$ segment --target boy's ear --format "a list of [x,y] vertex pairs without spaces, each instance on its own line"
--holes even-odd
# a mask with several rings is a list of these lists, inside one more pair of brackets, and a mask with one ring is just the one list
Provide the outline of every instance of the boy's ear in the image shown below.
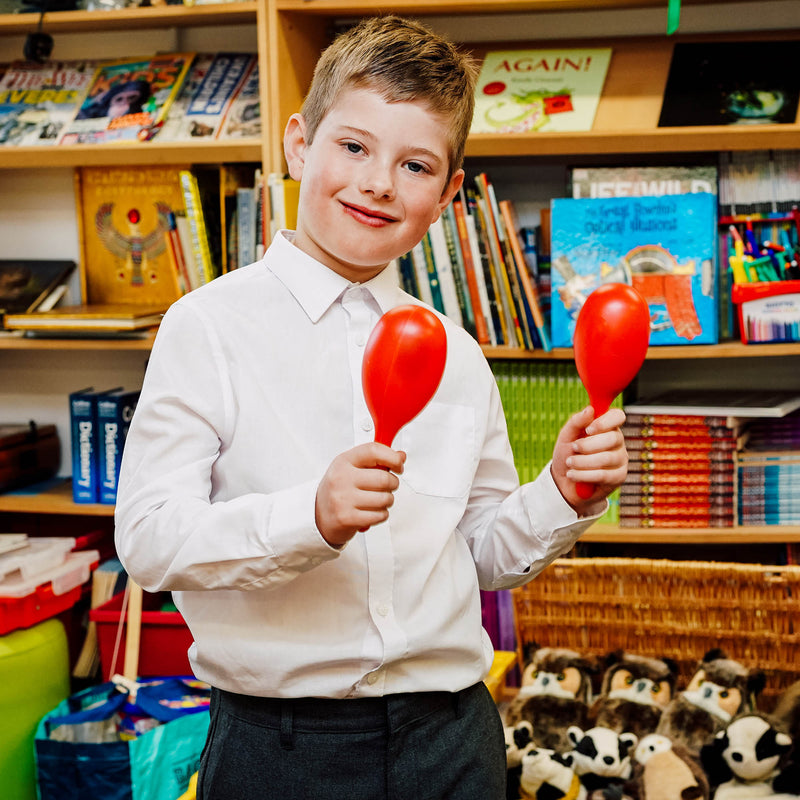
[[435,222],[444,210],[450,203],[458,192],[462,185],[464,180],[465,174],[463,169],[458,169],[451,177],[444,189],[431,222]]
[[302,114],[296,113],[291,115],[287,123],[284,134],[284,152],[290,176],[293,180],[301,180],[305,161],[306,141],[306,125]]

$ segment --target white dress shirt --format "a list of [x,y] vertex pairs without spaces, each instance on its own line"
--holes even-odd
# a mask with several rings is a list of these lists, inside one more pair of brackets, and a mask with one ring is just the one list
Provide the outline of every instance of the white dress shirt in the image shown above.
[[225,275],[180,299],[166,313],[157,336],[124,452],[116,513],[116,547],[129,574],[147,591],[170,590],[194,637],[189,656],[196,676],[222,689],[244,694],[278,697],[316,696],[342,698],[428,690],[458,690],[483,679],[492,661],[492,645],[481,625],[479,590],[520,586],[570,547],[596,517],[580,519],[563,499],[546,469],[534,483],[519,487],[496,383],[476,340],[443,316],[449,350],[443,380],[431,403],[399,433],[393,445],[408,455],[388,521],[356,535],[341,551],[327,545],[315,525],[315,495],[319,481],[336,455],[373,438],[373,427],[361,389],[361,362],[367,339],[380,314],[399,304],[419,302],[398,288],[389,269],[365,284],[352,284],[292,245],[290,232],[280,232],[261,261]]

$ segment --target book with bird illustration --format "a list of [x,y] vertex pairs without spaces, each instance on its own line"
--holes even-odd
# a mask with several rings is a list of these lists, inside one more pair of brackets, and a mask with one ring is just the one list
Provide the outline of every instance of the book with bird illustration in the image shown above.
[[90,304],[116,304],[169,305],[183,293],[170,256],[168,244],[170,213],[183,212],[184,206],[179,177],[182,166],[84,167],[76,171],[76,186],[78,217],[81,242],[81,286],[83,302]]

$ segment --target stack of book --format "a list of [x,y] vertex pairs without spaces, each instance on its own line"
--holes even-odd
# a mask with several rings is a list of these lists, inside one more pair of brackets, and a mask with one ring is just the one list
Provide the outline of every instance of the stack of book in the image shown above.
[[702,527],[731,527],[734,523],[734,458],[736,447],[736,431],[725,416],[715,416],[629,413],[623,431],[629,455],[628,477],[620,492],[620,526],[627,527],[691,528]]
[[800,411],[779,419],[760,419],[752,421],[745,430],[743,437],[746,446],[738,455],[738,518],[741,525],[800,525],[800,499],[794,490],[800,483]]

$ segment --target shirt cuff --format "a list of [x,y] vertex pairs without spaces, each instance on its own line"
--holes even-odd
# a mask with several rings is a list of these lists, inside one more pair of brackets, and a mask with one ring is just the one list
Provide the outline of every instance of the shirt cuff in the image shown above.
[[336,548],[327,543],[317,528],[315,518],[315,505],[318,482],[312,481],[284,491],[276,501],[269,519],[267,537],[281,571],[298,574],[310,570],[326,561],[337,558],[343,548]]

